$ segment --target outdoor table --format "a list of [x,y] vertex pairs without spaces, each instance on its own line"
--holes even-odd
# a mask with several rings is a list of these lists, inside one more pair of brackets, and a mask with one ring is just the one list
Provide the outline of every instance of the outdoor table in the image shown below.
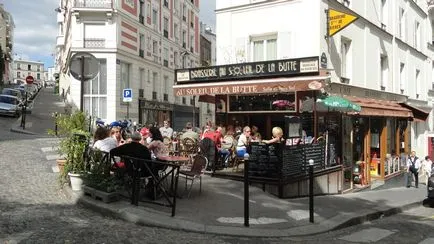
[[[176,165],[181,166],[183,163],[191,161],[189,157],[179,156],[161,156],[157,158],[157,159],[161,161],[170,163]],[[170,189],[173,194],[174,191],[176,196],[177,195],[175,189],[176,187],[177,189],[177,184],[175,187],[174,184],[174,174],[172,174]],[[178,166],[178,171],[176,175],[178,176],[179,172],[179,168]],[[178,197],[180,198],[179,194]],[[167,177],[162,177],[165,178]],[[177,180],[176,181],[177,183]]]

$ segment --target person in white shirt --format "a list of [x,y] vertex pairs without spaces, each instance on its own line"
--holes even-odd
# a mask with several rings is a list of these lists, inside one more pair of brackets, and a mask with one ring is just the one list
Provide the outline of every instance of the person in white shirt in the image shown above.
[[170,127],[169,122],[170,121],[166,120],[163,122],[163,126],[159,128],[160,132],[164,139],[164,137],[172,138],[173,133],[173,129]]
[[429,156],[426,156],[424,161],[422,161],[422,166],[421,164],[420,171],[421,175],[419,176],[423,176],[423,183],[424,181],[427,185],[428,183],[429,177],[431,176],[432,168],[433,164]]
[[94,141],[93,148],[99,149],[101,151],[106,152],[110,152],[110,150],[118,146],[116,139],[110,136],[110,130],[104,127],[99,127],[95,132],[94,137]]
[[[420,169],[421,164],[420,159],[416,156],[416,152],[414,151],[412,151],[410,156],[407,160],[407,172],[411,172],[414,176],[415,180],[415,187],[418,188],[418,180],[419,182],[418,176],[419,178],[418,171],[419,167]],[[410,187],[408,184],[407,187]]]
[[246,149],[250,139],[251,130],[249,126],[245,126],[243,129],[243,133],[239,136],[237,143],[236,151],[238,157],[243,157],[246,152],[247,152]]

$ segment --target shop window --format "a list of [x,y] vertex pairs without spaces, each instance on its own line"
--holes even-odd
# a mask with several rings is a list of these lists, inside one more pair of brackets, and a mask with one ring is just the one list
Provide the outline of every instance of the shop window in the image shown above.
[[380,153],[381,151],[380,144],[381,146],[380,140],[383,127],[383,119],[381,118],[371,118],[370,126],[371,130],[370,147],[371,157],[370,170],[370,174],[376,176],[380,176],[381,174],[381,157]]
[[232,113],[243,112],[249,111],[253,113],[273,112],[295,112],[295,93],[284,93],[286,94],[266,95],[244,95],[246,96],[233,95],[229,97],[229,112]]

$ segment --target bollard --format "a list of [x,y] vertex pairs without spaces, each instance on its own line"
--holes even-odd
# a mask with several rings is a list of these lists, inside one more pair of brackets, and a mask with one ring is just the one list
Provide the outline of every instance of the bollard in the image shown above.
[[315,160],[311,159],[309,161],[309,219],[310,223],[314,223],[314,203],[313,194],[314,174],[313,176],[314,168],[314,161]]
[[58,116],[57,112],[54,113],[55,121],[55,134],[57,137],[58,133],[58,129],[57,116]]
[[244,226],[249,227],[249,177],[248,173],[249,163],[249,154],[245,153],[244,158]]

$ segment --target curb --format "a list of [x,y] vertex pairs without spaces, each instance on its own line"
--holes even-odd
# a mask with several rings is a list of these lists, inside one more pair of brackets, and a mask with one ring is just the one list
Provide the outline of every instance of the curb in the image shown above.
[[36,135],[38,134],[30,131],[28,131],[21,129],[11,128],[10,131],[13,132],[23,134],[32,135]]
[[[317,224],[312,224],[290,228],[282,229],[263,228],[252,226],[251,227],[237,226],[206,225],[188,220],[171,217],[169,213],[162,212],[142,206],[137,207],[129,204],[128,202],[122,201],[108,204],[89,198],[78,192],[73,192],[69,186],[65,186],[63,189],[71,198],[75,199],[76,204],[80,205],[100,214],[125,221],[144,226],[164,228],[172,230],[192,232],[196,233],[243,237],[261,237],[265,238],[280,237],[300,237],[320,234],[360,224],[385,217],[391,216],[421,205],[420,201],[407,204],[400,207],[395,207],[376,211],[362,215],[339,220],[329,219]],[[334,218],[342,218],[340,215]]]

